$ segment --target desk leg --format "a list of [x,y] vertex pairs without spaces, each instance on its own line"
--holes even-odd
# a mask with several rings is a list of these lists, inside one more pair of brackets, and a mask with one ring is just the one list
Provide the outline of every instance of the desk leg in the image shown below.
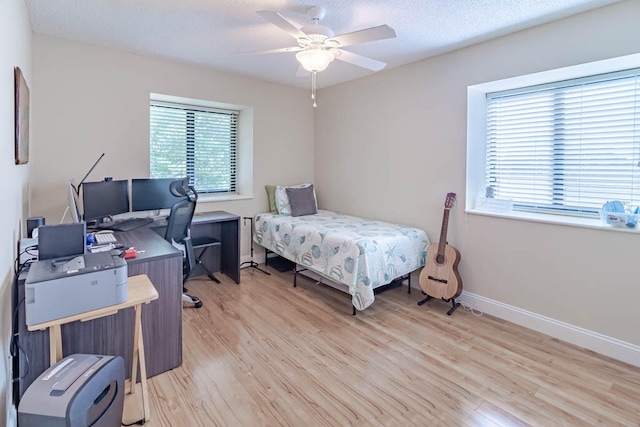
[[62,348],[61,325],[54,325],[49,327],[50,351],[50,366],[52,366],[56,363],[62,359]]
[[133,394],[137,380],[137,366],[139,361],[140,367],[140,371],[143,406],[143,412],[145,421],[149,421],[150,416],[146,367],[146,362],[142,332],[141,314],[142,308],[141,304],[134,305],[135,315],[134,333],[133,354],[132,364],[131,385],[131,389],[130,393]]

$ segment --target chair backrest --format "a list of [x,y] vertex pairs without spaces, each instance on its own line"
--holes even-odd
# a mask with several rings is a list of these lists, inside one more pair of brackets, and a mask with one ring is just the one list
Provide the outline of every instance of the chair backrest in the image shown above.
[[172,206],[168,219],[168,222],[165,233],[165,240],[171,243],[174,242],[182,244],[184,240],[189,234],[189,228],[192,220],[196,205],[196,202],[188,198],[185,198]]
[[186,197],[174,204],[171,208],[165,233],[165,240],[171,243],[174,242],[182,244],[185,238],[188,237],[190,225],[195,211],[197,200],[197,194],[193,188],[194,187],[189,187],[190,192],[183,191],[179,192]]

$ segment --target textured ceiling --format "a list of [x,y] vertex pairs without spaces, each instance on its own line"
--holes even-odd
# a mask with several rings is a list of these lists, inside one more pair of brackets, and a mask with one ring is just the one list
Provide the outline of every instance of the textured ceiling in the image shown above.
[[[293,52],[262,55],[247,52],[295,46],[295,39],[257,14],[259,10],[275,10],[299,27],[312,23],[306,12],[311,5],[323,6],[327,12],[322,22],[338,35],[386,23],[396,31],[397,38],[350,46],[344,49],[387,63],[388,69],[537,25],[613,3],[619,0],[332,0],[314,0],[310,2],[292,0],[25,0],[34,32],[212,68],[298,87],[309,87],[309,76],[297,76],[298,65]],[[368,70],[335,60],[328,69],[318,75],[318,87],[325,87],[371,74]]]

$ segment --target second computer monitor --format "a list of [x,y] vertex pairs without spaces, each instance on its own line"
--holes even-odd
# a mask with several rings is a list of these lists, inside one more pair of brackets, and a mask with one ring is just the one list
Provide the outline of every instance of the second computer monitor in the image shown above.
[[91,182],[82,183],[83,195],[84,221],[98,220],[100,223],[104,218],[123,213],[129,212],[128,180],[109,180],[111,181]]
[[184,197],[174,196],[170,191],[170,183],[178,179],[187,179],[185,178],[159,178],[157,179],[132,179],[132,211],[142,211],[168,209]]

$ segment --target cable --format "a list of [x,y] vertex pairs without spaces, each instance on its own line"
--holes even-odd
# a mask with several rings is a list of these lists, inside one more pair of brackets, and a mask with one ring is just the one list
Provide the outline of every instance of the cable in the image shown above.
[[461,301],[460,304],[461,307],[466,310],[470,311],[473,315],[478,316],[482,316],[483,314],[483,312],[479,310],[475,309],[464,302]]
[[17,383],[21,381],[26,378],[29,372],[30,365],[30,361],[27,352],[19,341],[18,334],[13,334],[11,342],[11,357],[19,357],[19,352],[23,353],[25,360],[24,367],[25,365],[24,374],[18,377],[12,378],[12,383]]
[[[29,251],[35,249],[39,246],[35,245],[27,246],[22,252],[20,252],[14,262],[14,272],[16,276],[16,282],[20,273],[21,274],[23,269],[33,261],[37,260],[37,255]],[[32,258],[27,260],[20,264],[19,262],[20,258],[26,253],[32,256]],[[16,284],[17,287],[17,281]]]
[[[15,305],[12,321],[12,333],[10,343],[10,354],[12,358],[19,357],[19,353],[22,352],[24,356],[25,360],[24,364],[25,368],[23,375],[18,372],[18,376],[11,379],[14,384],[23,380],[29,373],[30,362],[27,352],[19,341],[18,315],[20,306],[25,302],[25,296]],[[14,262],[14,273],[15,271],[14,286],[16,294],[18,290],[18,281],[20,275],[33,260],[28,260],[22,263],[19,263],[20,257],[25,253],[29,253],[28,251],[37,246],[29,246],[22,252],[17,257]]]
[[69,206],[67,206],[60,221],[60,224],[62,224],[64,220],[69,209]]

